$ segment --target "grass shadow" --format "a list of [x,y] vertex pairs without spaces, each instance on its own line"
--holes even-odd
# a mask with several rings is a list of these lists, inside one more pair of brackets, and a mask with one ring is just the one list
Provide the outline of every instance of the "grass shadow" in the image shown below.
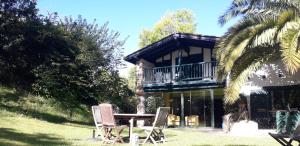
[[23,91],[17,91],[9,89],[3,88],[4,87],[0,88],[0,95],[1,99],[5,99],[5,100],[17,102],[21,97],[25,95],[25,92]]
[[16,141],[18,143],[23,143],[29,145],[71,145],[71,144],[65,141],[63,140],[65,139],[60,138],[57,136],[49,134],[45,134],[41,133],[33,134],[21,133],[15,130],[16,129],[6,128],[0,128],[0,145],[16,145]]
[[[38,110],[25,108],[26,107],[21,106],[20,100],[23,98],[25,98],[28,96],[26,92],[21,90],[16,90],[2,87],[1,89],[0,87],[0,108],[2,108],[10,112],[18,113],[21,114],[34,118],[41,120],[47,121],[53,123],[61,124],[62,123],[67,123],[85,125],[92,125],[94,124],[90,121],[86,122],[87,121],[75,120],[71,120],[63,116],[51,114],[52,113],[43,112]],[[5,104],[12,100],[12,103],[17,103],[15,104]],[[80,113],[83,114],[85,113]]]
[[0,108],[2,108],[10,112],[18,113],[21,114],[34,118],[41,120],[43,120],[49,122],[58,124],[67,123],[77,124],[84,125],[92,125],[92,123],[88,122],[76,121],[67,119],[67,118],[55,115],[50,114],[48,113],[44,113],[37,111],[29,109],[22,109],[22,108],[17,106],[13,106],[7,105],[0,103]]
[[[230,144],[228,145],[224,145],[227,146],[255,146],[253,145],[241,145],[231,144],[233,145]],[[208,144],[207,144],[204,144],[200,145],[191,145],[194,146],[213,146]]]
[[230,144],[228,145],[224,145],[227,146],[256,146],[254,145],[249,145],[237,144],[231,144],[233,145]]

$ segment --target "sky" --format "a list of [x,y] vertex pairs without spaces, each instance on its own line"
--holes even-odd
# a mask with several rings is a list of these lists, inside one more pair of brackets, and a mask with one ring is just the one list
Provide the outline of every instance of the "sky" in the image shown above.
[[[195,15],[197,26],[197,33],[204,35],[222,36],[233,22],[229,23],[222,27],[218,24],[218,17],[223,14],[230,4],[232,0],[38,0],[37,6],[41,14],[46,15],[55,12],[62,18],[65,16],[71,16],[75,19],[79,15],[91,22],[95,19],[99,25],[109,22],[109,28],[116,31],[120,32],[121,36],[119,37],[122,39],[128,38],[124,46],[124,56],[138,50],[139,34],[143,29],[151,29],[158,20],[168,11],[175,11],[179,9],[190,9]],[[120,74],[125,77],[127,76],[128,68],[132,66],[127,62],[127,68],[120,70]]]

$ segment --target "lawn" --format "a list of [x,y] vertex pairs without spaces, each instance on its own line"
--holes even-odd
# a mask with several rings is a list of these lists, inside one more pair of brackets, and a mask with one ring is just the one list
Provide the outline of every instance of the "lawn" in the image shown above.
[[[0,145],[8,146],[23,145],[99,145],[103,143],[100,141],[96,141],[92,139],[92,131],[94,127],[91,124],[91,113],[83,112],[71,119],[65,115],[65,111],[61,109],[57,110],[57,107],[49,101],[41,97],[29,97],[10,89],[4,88],[0,88]],[[206,146],[249,146],[274,146],[278,145],[274,140],[269,137],[256,138],[234,137],[225,135],[206,133],[193,129],[186,128],[184,129],[167,129],[165,130],[168,140],[169,141],[162,145],[177,146],[199,145]],[[141,136],[145,136],[142,131],[135,129],[135,132],[140,134]],[[128,133],[126,130],[124,134]]]
[[[99,141],[95,141],[91,139],[93,126],[84,125],[80,124],[68,123],[54,123],[47,121],[32,118],[19,114],[3,110],[1,110],[0,113],[1,118],[0,121],[0,145],[98,145],[102,143]],[[274,146],[279,145],[269,137],[259,138],[242,138],[213,134],[199,132],[198,130],[188,129],[167,129],[166,132],[168,138],[168,142],[163,144],[172,146],[177,145],[183,146],[188,145],[197,145],[208,146],[212,145],[216,146],[227,145],[225,146],[233,145],[243,146],[250,145],[256,145],[265,146],[270,145]]]

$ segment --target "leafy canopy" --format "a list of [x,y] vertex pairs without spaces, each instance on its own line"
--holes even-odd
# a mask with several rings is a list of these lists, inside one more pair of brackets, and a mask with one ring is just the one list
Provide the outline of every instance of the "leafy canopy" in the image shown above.
[[228,103],[232,103],[239,98],[239,95],[241,87],[248,79],[252,74],[264,64],[279,59],[283,62],[287,71],[293,74],[299,70],[300,66],[300,56],[299,47],[300,43],[299,39],[300,33],[300,1],[278,0],[233,0],[228,10],[219,18],[219,22],[222,26],[235,17],[241,18],[238,22],[228,29],[224,36],[220,39],[216,47],[216,51],[218,63],[219,63],[218,72],[219,79],[224,79],[228,76],[230,76],[230,81],[225,90],[225,101]]
[[99,27],[95,22],[89,23],[80,16],[74,20],[71,18],[59,19],[56,13],[46,16],[38,15],[38,11],[36,8],[36,2],[32,0],[4,0],[0,2],[0,57],[0,81],[1,85],[10,86],[54,99],[72,113],[73,108],[78,108],[81,104],[88,105],[93,105],[105,101],[110,102],[118,106],[122,104],[126,104],[126,98],[131,93],[127,86],[125,80],[119,77],[118,70],[121,64],[123,45],[125,41],[119,38],[120,34],[117,32],[109,29],[107,22]]
[[171,34],[180,32],[183,33],[195,33],[196,31],[196,24],[194,15],[192,11],[190,10],[185,9],[181,9],[174,12],[167,12],[154,26],[151,30],[143,30],[140,34],[139,39],[140,39],[139,43],[139,47],[143,47],[147,45],[151,44]]

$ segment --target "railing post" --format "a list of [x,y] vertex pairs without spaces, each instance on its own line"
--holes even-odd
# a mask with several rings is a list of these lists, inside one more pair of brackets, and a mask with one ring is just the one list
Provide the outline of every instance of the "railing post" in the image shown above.
[[172,83],[173,77],[173,66],[171,66],[170,71],[170,83]]
[[210,62],[211,70],[211,79],[213,79],[213,64],[214,63]]

